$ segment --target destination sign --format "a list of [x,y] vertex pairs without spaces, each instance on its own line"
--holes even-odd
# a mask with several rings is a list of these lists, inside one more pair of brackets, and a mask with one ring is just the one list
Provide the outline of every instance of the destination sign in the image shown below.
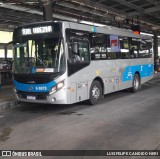
[[22,35],[28,35],[37,34],[48,33],[52,32],[52,26],[39,26],[41,27],[30,28],[26,28],[22,29]]

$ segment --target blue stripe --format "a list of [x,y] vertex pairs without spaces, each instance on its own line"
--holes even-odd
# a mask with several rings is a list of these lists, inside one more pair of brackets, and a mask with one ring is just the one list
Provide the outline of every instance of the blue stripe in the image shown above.
[[152,76],[153,74],[153,64],[147,64],[143,65],[129,66],[126,67],[123,73],[122,78],[122,82],[128,81],[133,79],[133,77],[136,71],[137,73],[137,70],[140,74],[141,79],[142,78]]
[[20,91],[29,92],[49,92],[51,88],[52,87],[56,85],[56,82],[54,81],[48,82],[50,83],[42,84],[26,84],[20,83],[14,80],[13,82],[16,89],[16,90]]

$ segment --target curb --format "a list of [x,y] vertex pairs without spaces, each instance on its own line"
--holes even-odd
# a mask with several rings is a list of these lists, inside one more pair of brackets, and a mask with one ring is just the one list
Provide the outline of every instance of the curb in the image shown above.
[[7,110],[11,110],[17,107],[18,107],[18,105],[16,101],[10,101],[8,102],[4,102],[0,103],[0,112],[6,111]]

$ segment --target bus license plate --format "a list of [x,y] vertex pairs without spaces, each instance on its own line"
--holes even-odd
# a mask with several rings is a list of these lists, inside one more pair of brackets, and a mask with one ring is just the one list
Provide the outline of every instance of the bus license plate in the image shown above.
[[27,99],[34,100],[36,100],[36,97],[34,96],[27,96]]

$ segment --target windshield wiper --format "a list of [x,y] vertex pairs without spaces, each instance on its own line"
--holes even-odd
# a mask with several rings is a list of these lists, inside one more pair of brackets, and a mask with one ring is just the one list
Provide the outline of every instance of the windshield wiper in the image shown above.
[[39,56],[38,54],[37,60],[39,60],[41,65],[42,63],[45,68],[46,68],[46,66],[44,62],[39,58]]

